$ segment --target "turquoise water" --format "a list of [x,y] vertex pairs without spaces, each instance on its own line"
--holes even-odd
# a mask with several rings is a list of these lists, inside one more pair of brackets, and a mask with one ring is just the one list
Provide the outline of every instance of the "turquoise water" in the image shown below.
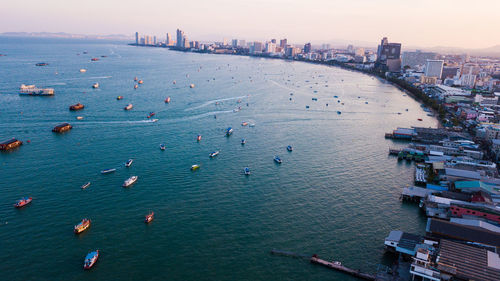
[[[14,39],[0,38],[0,68],[0,139],[18,138],[26,142],[20,148],[0,155],[0,279],[5,280],[240,280],[346,280],[351,277],[296,259],[269,255],[270,249],[278,249],[340,260],[348,266],[374,273],[377,264],[386,262],[383,252],[383,240],[392,228],[423,234],[425,221],[415,206],[403,204],[398,200],[401,188],[413,181],[413,166],[387,155],[388,147],[405,145],[384,139],[384,134],[399,126],[436,126],[436,120],[427,116],[417,103],[389,84],[369,76],[332,67],[302,63],[244,57],[173,52],[164,49],[133,47],[117,43],[38,39]],[[21,83],[55,88],[55,97],[27,97],[17,95]],[[92,249],[101,249],[100,259],[92,270],[83,272],[83,258]],[[73,235],[73,226],[85,217],[92,219],[91,229],[78,236]],[[60,122],[69,122],[74,126],[70,132],[58,136],[50,130]],[[34,197],[32,204],[19,210],[11,206],[22,196]],[[139,176],[138,182],[127,190],[121,187],[123,181],[133,175]],[[83,111],[69,112],[68,106],[79,101],[86,106]],[[155,220],[147,226],[142,220],[149,211],[155,211]],[[137,90],[133,89],[135,75],[145,81]],[[100,175],[100,169],[117,168],[114,174]],[[154,111],[159,121],[153,124],[146,116]],[[135,159],[130,169],[122,166],[129,157]],[[224,137],[225,128],[234,127],[233,136]],[[242,168],[249,166],[253,174],[244,177]],[[207,157],[215,149],[221,154],[212,160]],[[272,161],[278,154],[284,162],[279,166]],[[93,183],[85,190],[79,189],[87,180]],[[35,67],[36,62],[49,62],[47,67]],[[131,111],[122,110],[127,103],[135,105]],[[189,171],[194,163],[202,167],[195,172]],[[159,143],[166,143],[166,151],[159,150]],[[286,152],[286,145],[294,146],[294,152]],[[107,56],[94,63],[89,58]],[[101,85],[99,89],[90,88],[95,81]],[[170,105],[163,102],[168,95],[172,99]],[[240,126],[245,121],[256,126]],[[198,134],[202,135],[201,142],[195,141]],[[240,145],[241,137],[248,142]]]

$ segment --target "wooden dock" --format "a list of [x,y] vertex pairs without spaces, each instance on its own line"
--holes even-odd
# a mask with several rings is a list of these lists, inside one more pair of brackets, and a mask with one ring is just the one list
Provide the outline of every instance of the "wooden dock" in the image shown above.
[[346,267],[341,264],[341,262],[336,261],[330,262],[323,260],[319,258],[315,255],[313,255],[310,259],[311,264],[312,263],[318,264],[332,269],[346,273],[364,280],[376,280],[376,276],[369,274],[361,272],[358,270],[351,269]]

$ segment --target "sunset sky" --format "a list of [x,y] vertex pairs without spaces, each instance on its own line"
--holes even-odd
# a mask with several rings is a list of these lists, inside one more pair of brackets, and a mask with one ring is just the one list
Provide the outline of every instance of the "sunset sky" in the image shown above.
[[220,40],[224,37],[263,41],[272,38],[288,38],[289,42],[302,43],[310,41],[318,43],[336,40],[357,41],[378,43],[381,37],[386,36],[393,42],[400,42],[407,46],[419,46],[424,47],[447,46],[469,48],[485,48],[500,44],[500,0],[463,1],[459,0],[422,0],[418,1],[396,0],[299,0],[258,0],[248,1],[212,0],[208,1],[132,0],[18,0],[3,2],[0,11],[0,32],[63,32],[85,34],[121,34],[132,35],[135,31],[158,36],[162,41],[166,32],[174,33],[176,28],[184,29],[191,40]]

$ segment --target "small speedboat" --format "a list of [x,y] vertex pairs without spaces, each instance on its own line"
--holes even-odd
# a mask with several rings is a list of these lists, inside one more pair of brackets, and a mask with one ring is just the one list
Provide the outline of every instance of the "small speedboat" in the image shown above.
[[135,183],[138,179],[138,176],[133,176],[124,181],[124,184],[123,182],[122,187],[128,187]]
[[419,121],[423,121],[423,119],[421,118],[416,119]]
[[116,170],[115,168],[111,168],[111,169],[102,170],[101,173],[102,174],[107,174],[115,172]]
[[293,149],[291,145],[288,145],[287,147],[287,151],[293,151]]
[[47,66],[48,64],[49,63],[42,62],[40,63],[36,63],[36,66]]
[[85,118],[82,116],[77,116],[76,118],[77,120],[81,120]]
[[125,164],[125,167],[130,167],[132,165],[133,161],[133,159],[129,159]]
[[133,106],[132,104],[128,104],[125,108],[124,106],[124,110],[130,110],[134,107]]
[[123,99],[123,96],[119,96],[115,99],[119,100]]
[[233,132],[233,129],[230,127],[229,126],[226,130],[226,136],[230,136]]
[[311,107],[307,105],[306,108],[307,109]]
[[91,58],[91,61],[98,61],[100,59],[96,58]]
[[136,77],[135,76],[134,81],[138,81],[138,78]]
[[214,158],[216,156],[221,152],[219,151],[215,151],[209,154],[210,159],[211,158]]
[[89,269],[94,266],[94,265],[97,261],[99,256],[99,250],[89,252],[85,258],[84,263],[84,269]]
[[198,142],[201,141],[202,136],[200,134],[199,136],[198,134],[197,139]]
[[279,164],[283,163],[282,162],[282,161],[279,156],[275,156],[274,159],[275,162]]
[[143,84],[143,80],[139,80],[138,83],[139,84]]
[[145,216],[145,222],[146,224],[151,222],[154,218],[154,212],[150,212],[149,214]]
[[90,225],[91,221],[89,219],[85,218],[80,222],[80,223],[74,226],[74,230],[75,234],[78,234],[84,231],[90,227]]
[[92,86],[92,88],[96,89],[99,88],[99,83],[94,83]]
[[166,147],[165,144],[161,143],[163,144],[160,144],[160,148],[161,150],[165,150]]
[[81,69],[79,71],[82,73],[84,73],[88,70],[84,69]]
[[197,164],[191,166],[191,170],[194,171],[200,168],[201,167]]
[[245,167],[243,171],[245,175],[250,175],[250,169],[247,167]]
[[194,84],[190,84],[190,88],[194,88],[196,86]]
[[84,184],[81,186],[81,189],[85,189],[90,186],[91,182],[88,182]]
[[243,126],[247,126],[248,124],[248,122],[242,122],[241,126],[242,125]]
[[32,197],[24,197],[22,198],[15,203],[14,206],[17,208],[21,208],[27,205],[32,202]]
[[241,139],[241,143],[242,145],[246,144],[246,140],[245,139]]
[[138,85],[136,83],[134,86],[134,89],[137,89],[138,87]]
[[165,99],[165,103],[170,103],[171,99],[172,98],[168,97]]
[[150,118],[156,114],[154,112],[150,112],[148,116],[146,117],[149,118]]

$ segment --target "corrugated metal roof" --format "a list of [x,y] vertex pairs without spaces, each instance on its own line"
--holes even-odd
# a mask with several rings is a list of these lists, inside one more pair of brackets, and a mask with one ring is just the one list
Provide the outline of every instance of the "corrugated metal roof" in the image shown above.
[[449,238],[454,239],[473,242],[478,242],[487,245],[495,246],[496,247],[500,247],[500,234],[498,233],[477,227],[463,225],[442,220],[437,219],[429,218],[428,227],[427,231],[435,236],[441,236]]

